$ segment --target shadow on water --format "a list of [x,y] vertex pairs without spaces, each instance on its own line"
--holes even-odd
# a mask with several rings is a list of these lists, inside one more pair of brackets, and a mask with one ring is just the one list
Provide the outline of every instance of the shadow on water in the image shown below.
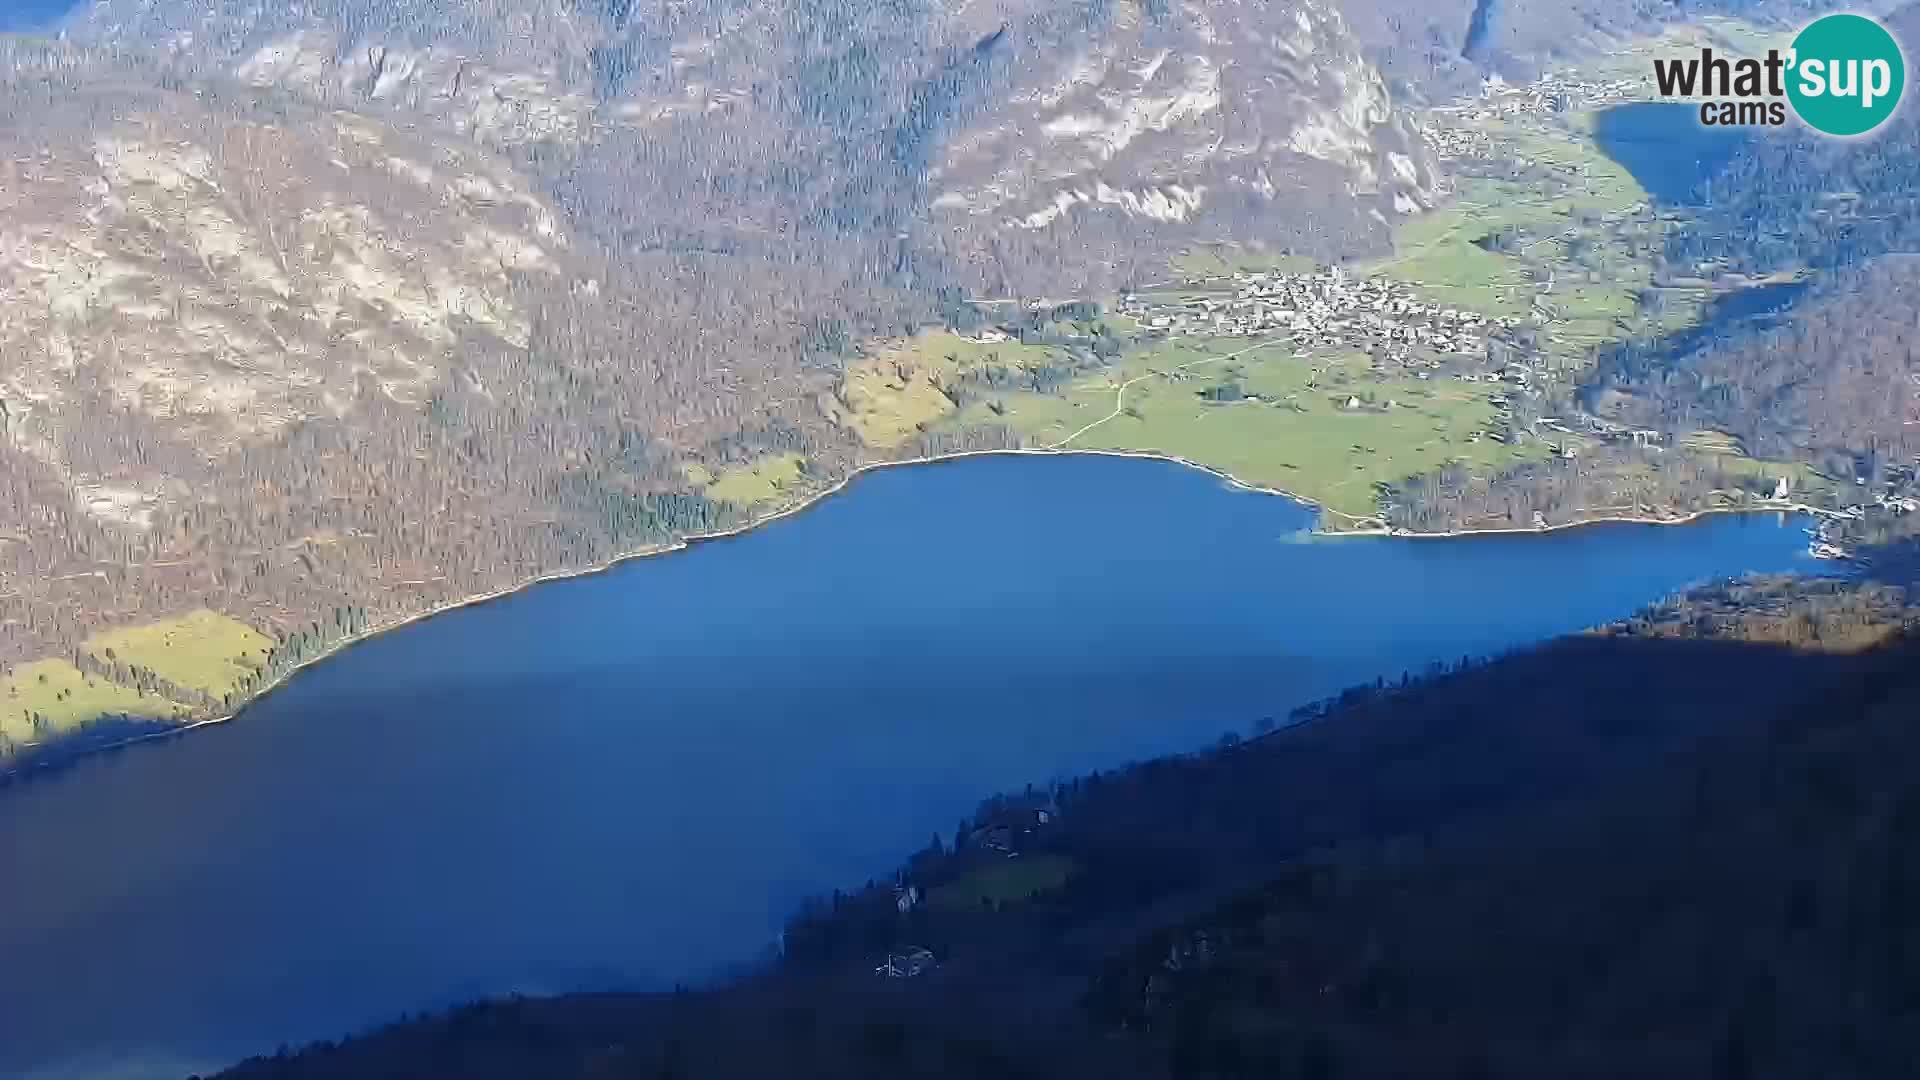
[[1750,286],[1716,294],[1706,306],[1698,323],[1651,341],[1626,341],[1603,347],[1596,370],[1603,375],[1591,383],[1586,398],[1588,407],[1595,407],[1592,390],[1609,386],[1615,377],[1632,381],[1647,378],[1659,371],[1681,365],[1702,346],[1730,335],[1764,330],[1778,324],[1810,284],[1796,281]]
[[93,754],[121,752],[139,741],[183,735],[189,728],[171,720],[122,715],[100,717],[71,731],[43,739],[39,745],[15,752],[0,770],[0,791],[15,783],[25,783],[35,778],[70,766]]
[[1794,281],[1751,286],[1717,294],[1707,305],[1698,324],[1668,336],[1660,344],[1661,353],[1669,359],[1683,356],[1705,343],[1737,329],[1747,331],[1766,329],[1778,323],[1781,317],[1809,287],[1808,282]]
[[1627,169],[1657,204],[1669,206],[1698,206],[1699,188],[1727,164],[1751,136],[1743,129],[1710,127],[1700,124],[1696,107],[1680,103],[1640,102],[1616,106],[1601,111],[1595,121],[1595,141],[1608,157]]
[[1806,281],[1791,281],[1752,286],[1717,295],[1707,308],[1704,321],[1709,326],[1740,320],[1756,320],[1770,325],[1796,301],[1810,287]]

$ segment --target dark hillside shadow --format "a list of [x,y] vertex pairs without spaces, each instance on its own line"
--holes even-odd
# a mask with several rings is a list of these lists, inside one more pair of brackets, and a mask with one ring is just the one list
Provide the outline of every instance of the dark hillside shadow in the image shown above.
[[1763,332],[1781,324],[1811,287],[1806,281],[1791,281],[1749,286],[1715,294],[1693,324],[1649,341],[1622,341],[1602,346],[1585,385],[1586,403],[1591,409],[1596,391],[1617,384],[1631,384],[1686,363],[1691,355],[1716,341],[1741,335]]
[[112,752],[141,740],[161,737],[182,731],[184,725],[174,720],[122,715],[104,715],[70,730],[50,737],[40,744],[20,750],[0,761],[0,788],[27,781],[52,771],[59,770],[102,752]]
[[[789,928],[787,962],[724,988],[679,994],[588,995],[485,1003],[233,1070],[233,1077],[649,1075],[722,1080],[773,1075],[1102,1078],[1334,1075],[1357,1078],[1810,1076],[1830,1057],[1833,1031],[1862,1062],[1912,1060],[1896,1024],[1920,965],[1877,945],[1910,923],[1911,905],[1878,903],[1920,870],[1920,795],[1903,794],[1920,770],[1920,652],[1909,642],[1850,656],[1728,642],[1593,635],[1396,686],[1367,687],[1264,738],[1086,778],[1041,795],[1053,813],[1017,858],[1071,860],[1076,872],[1063,888],[1012,903],[957,910],[932,903],[901,912],[891,878],[821,904]],[[931,889],[970,867],[1012,865],[1004,852],[928,849],[904,873]],[[874,963],[911,946],[929,951],[938,966],[909,978],[881,978]],[[1768,1024],[1746,1033],[1759,970],[1794,973],[1765,983]],[[1717,1071],[1716,1060],[1756,1058],[1753,1071]]]

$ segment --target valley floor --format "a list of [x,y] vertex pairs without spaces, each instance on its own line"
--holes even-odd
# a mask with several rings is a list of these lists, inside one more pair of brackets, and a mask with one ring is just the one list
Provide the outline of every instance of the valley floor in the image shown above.
[[1630,138],[1677,139],[1665,157],[1687,160],[1686,130],[1634,120],[1653,98],[1648,57],[1690,43],[1737,51],[1761,47],[1766,34],[1738,21],[1708,19],[1541,79],[1428,110],[1422,132],[1457,178],[1443,205],[1403,221],[1392,256],[1331,273],[1291,258],[1223,245],[1176,260],[1176,277],[1121,296],[1031,312],[1026,324],[931,332],[876,348],[849,369],[841,398],[847,422],[875,453],[1002,436],[1030,447],[1153,452],[1214,469],[1250,486],[1288,492],[1328,511],[1327,527],[1435,532],[1518,530],[1600,520],[1676,520],[1707,511],[1789,504],[1839,510],[1852,495],[1802,463],[1755,460],[1734,440],[1703,431],[1678,442],[1586,411],[1582,386],[1602,352],[1696,331],[1742,283],[1660,281],[1658,258],[1676,215],[1648,186],[1684,189],[1688,182],[1653,171]]

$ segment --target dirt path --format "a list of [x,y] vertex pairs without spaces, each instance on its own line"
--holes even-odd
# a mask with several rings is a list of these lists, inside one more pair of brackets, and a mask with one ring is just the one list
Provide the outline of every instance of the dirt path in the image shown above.
[[1165,371],[1151,371],[1127,380],[1117,388],[1115,407],[1109,413],[1045,448],[1058,451],[1093,429],[1121,415],[1124,410],[1124,394],[1128,388],[1139,382],[1177,372],[1182,372],[1201,365],[1232,359],[1261,348],[1283,343],[1290,343],[1293,338],[1289,336],[1269,339],[1228,353],[1187,362]]

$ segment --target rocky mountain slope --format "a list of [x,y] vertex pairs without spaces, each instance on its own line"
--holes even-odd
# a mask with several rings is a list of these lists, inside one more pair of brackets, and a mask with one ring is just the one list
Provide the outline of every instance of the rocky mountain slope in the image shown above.
[[1393,218],[1421,212],[1439,185],[1430,160],[1395,108],[1383,80],[1333,5],[1304,0],[1283,5],[1118,5],[1104,34],[1061,50],[1032,40],[1017,45],[1008,91],[972,112],[929,172],[934,217],[976,246],[1018,242],[1019,234],[1063,233],[1072,243],[1131,254],[1149,278],[1170,242],[1234,240],[1321,253],[1380,245]]
[[[739,432],[787,391],[762,385],[746,396],[718,357],[674,346],[741,296],[687,284],[643,308],[632,273],[576,231],[542,183],[488,147],[437,126],[256,93],[242,83],[177,81],[161,66],[85,50],[15,44],[0,91],[11,115],[0,140],[0,454],[5,454],[0,651],[8,660],[64,654],[90,630],[208,605],[279,633],[373,598],[376,612],[404,612],[667,535],[608,506],[685,486],[655,432],[672,432],[688,446]],[[775,350],[758,371],[772,380],[791,356]]]
[[71,459],[87,440],[74,428],[99,413],[191,443],[202,458],[217,461],[245,443],[273,438],[304,417],[350,417],[363,394],[418,407],[465,362],[467,337],[524,350],[531,330],[527,291],[567,281],[568,243],[550,206],[529,193],[525,181],[483,152],[425,139],[347,114],[310,113],[298,126],[236,109],[212,109],[188,93],[81,92],[4,130],[5,179],[0,195],[0,345],[11,360],[0,381],[5,386],[14,444],[64,474],[113,482],[116,461]]
[[[739,512],[704,500],[681,466],[749,459],[760,444],[802,448],[828,470],[846,465],[858,446],[815,401],[832,383],[836,348],[933,314],[940,290],[1086,290],[1151,264],[1193,238],[1247,234],[1329,255],[1382,245],[1390,218],[1418,211],[1437,178],[1337,8],[1312,0],[1249,9],[1234,4],[966,5],[460,3],[426,17],[404,4],[102,1],[78,12],[64,44],[12,41],[4,58],[0,176],[0,379],[12,500],[34,514],[3,523],[28,539],[9,545],[0,658],[58,654],[94,627],[206,603],[277,631],[368,598],[398,612],[590,560]],[[664,516],[627,501],[678,499]]]
[[[1384,81],[1335,5],[1313,0],[1264,5],[1152,1],[1057,5],[1017,2],[874,6],[832,3],[766,5],[609,3],[459,4],[447,19],[412,20],[397,6],[346,0],[289,10],[249,4],[168,5],[146,0],[110,0],[88,10],[78,30],[88,40],[161,42],[176,67],[348,108],[399,110],[494,146],[567,145],[600,162],[628,158],[635,140],[676,142],[731,171],[745,167],[770,200],[751,209],[763,229],[782,211],[819,209],[837,225],[905,227],[927,248],[952,247],[963,265],[985,262],[1022,285],[1026,249],[1074,249],[1073,269],[1089,269],[1143,243],[1151,256],[1192,235],[1262,234],[1327,252],[1382,243],[1385,215],[1414,212],[1435,186],[1430,164],[1395,112]],[[782,168],[729,161],[714,149],[730,141],[781,150]]]
[[[61,42],[10,39],[0,49],[0,515],[0,664],[67,655],[93,631],[210,606],[270,633],[282,644],[262,678],[359,628],[750,517],[754,507],[709,492],[711,480],[774,453],[804,455],[803,485],[820,486],[869,454],[833,399],[843,364],[866,340],[962,313],[964,297],[1087,296],[1164,274],[1168,258],[1196,242],[1226,241],[1326,260],[1386,250],[1392,226],[1433,205],[1444,179],[1408,123],[1404,102],[1478,76],[1464,52],[1473,5],[1409,6],[1364,0],[963,0],[780,0],[459,0],[427,7],[388,0],[99,0],[76,11]],[[1607,0],[1581,0],[1582,33],[1650,16]],[[1519,19],[1503,23],[1508,55],[1544,38]]]

